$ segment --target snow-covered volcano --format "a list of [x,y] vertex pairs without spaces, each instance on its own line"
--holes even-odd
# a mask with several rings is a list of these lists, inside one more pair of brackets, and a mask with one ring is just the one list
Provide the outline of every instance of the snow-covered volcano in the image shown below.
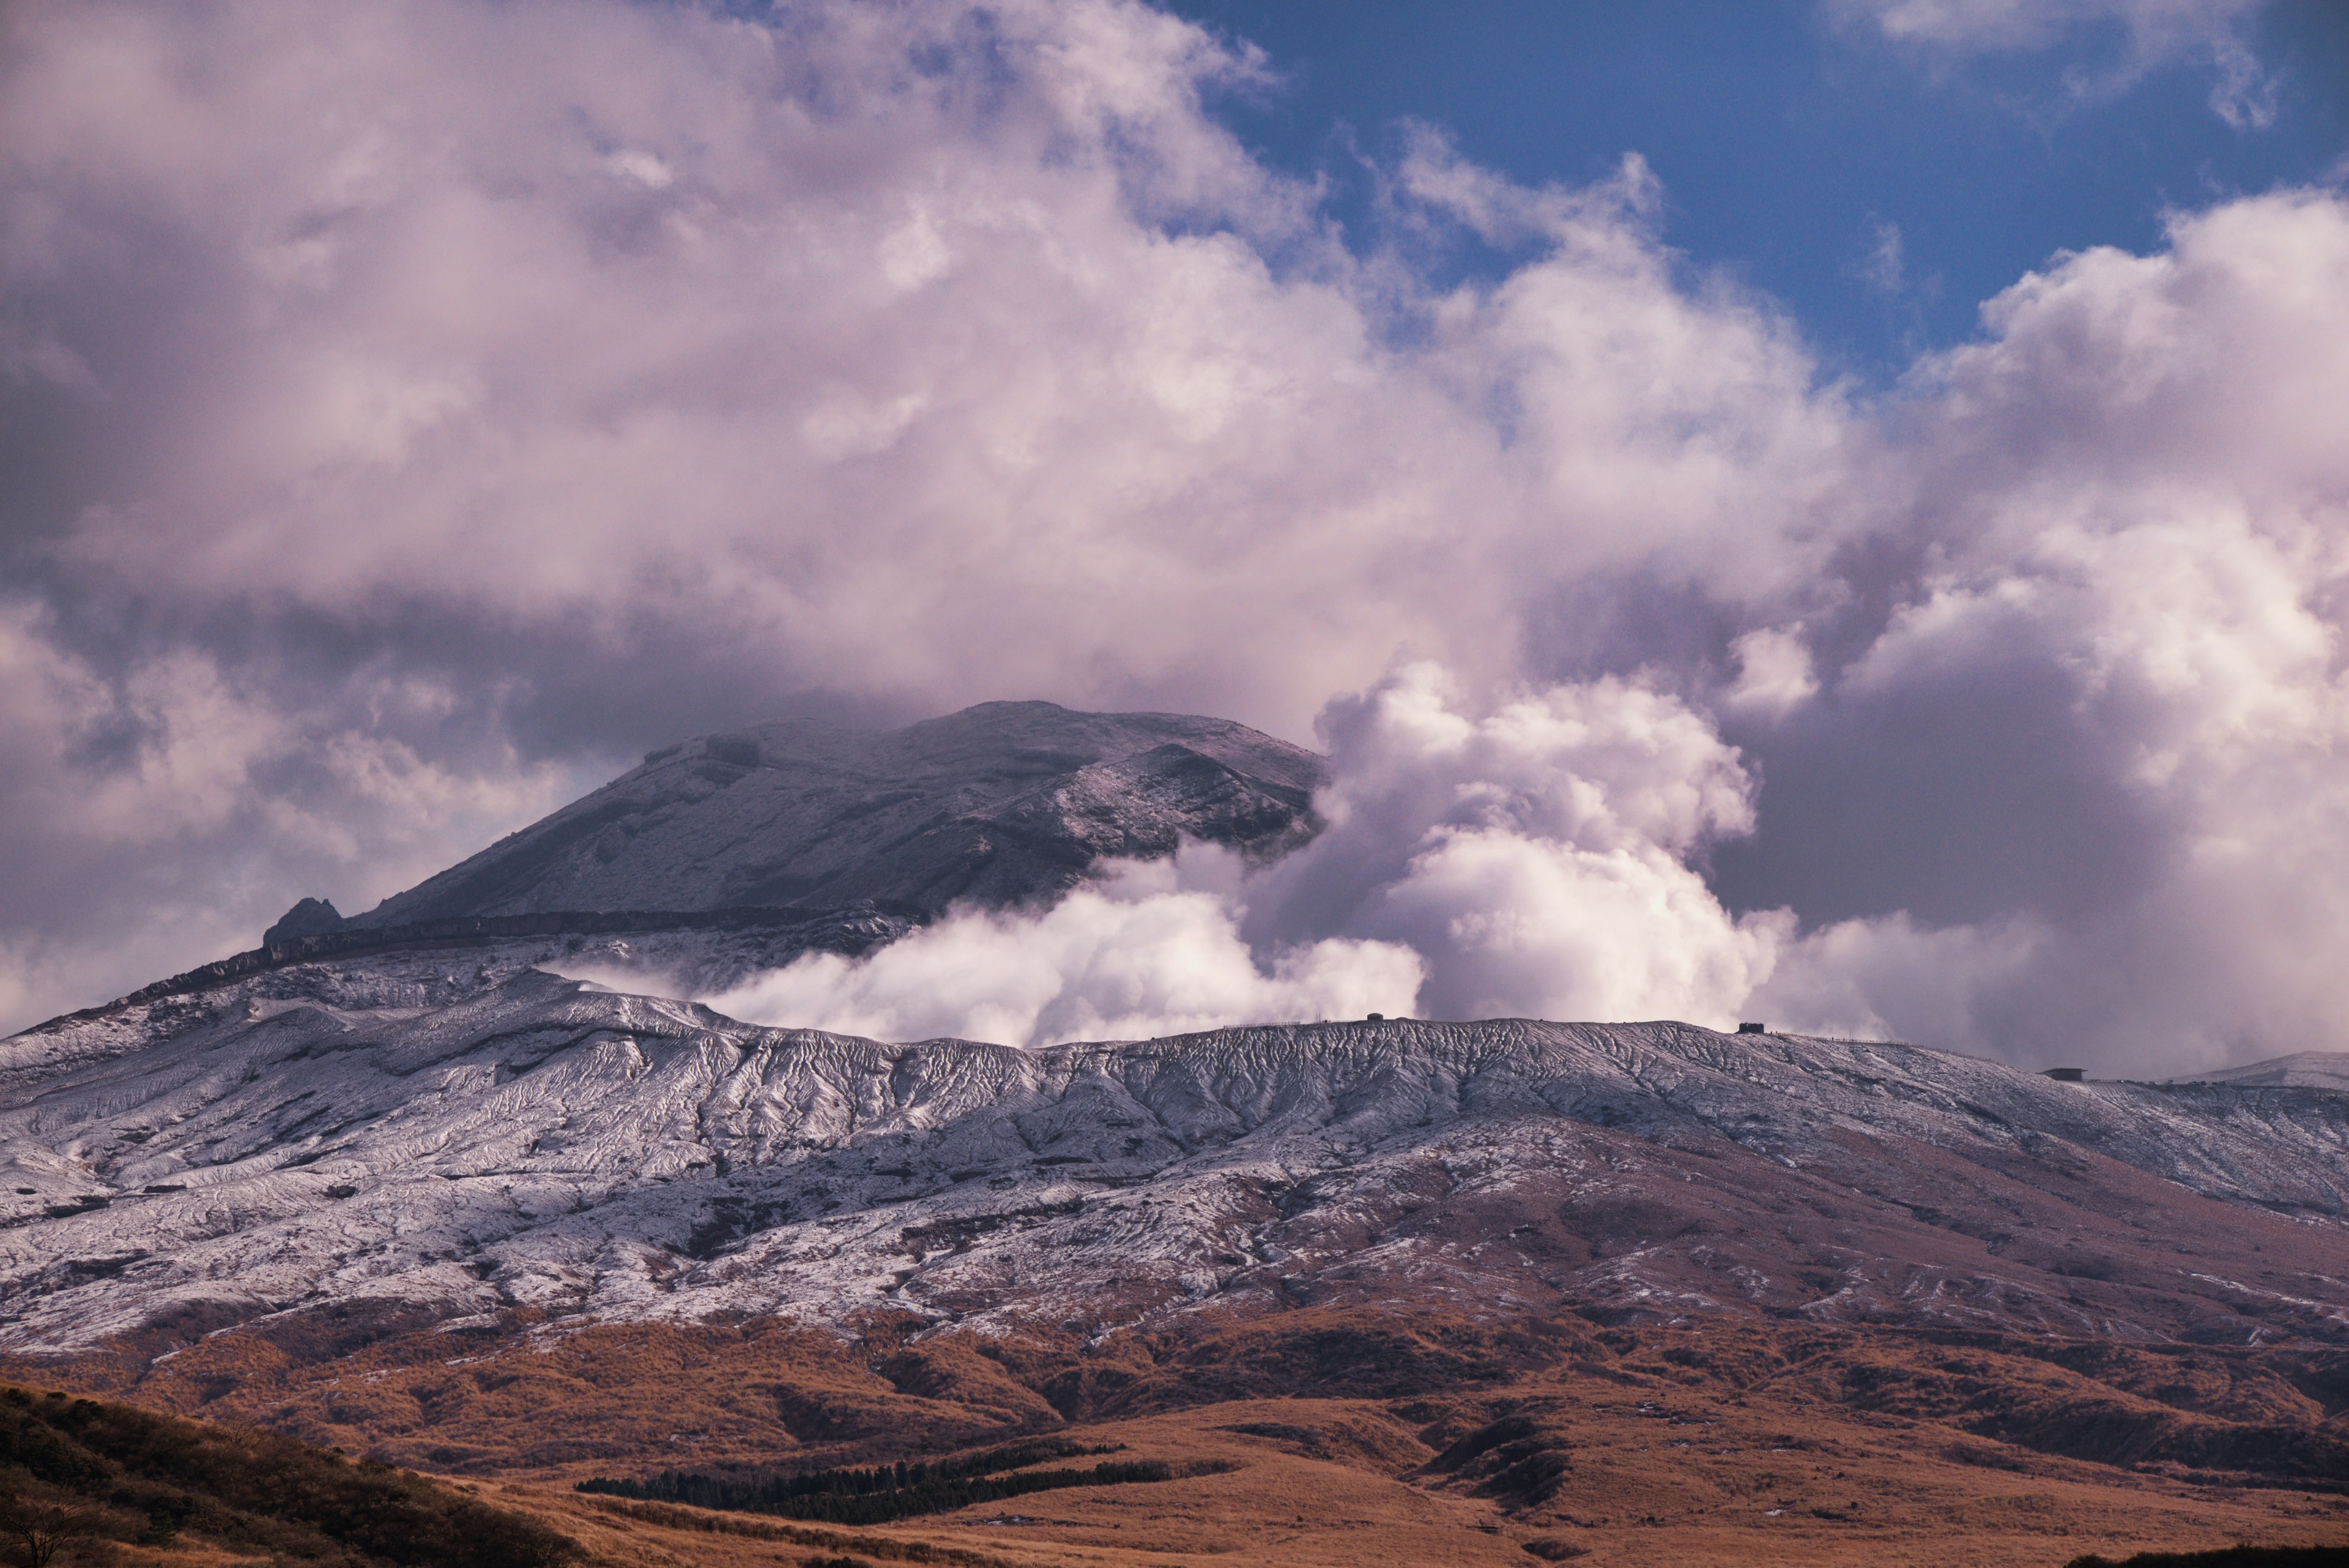
[[1079,713],[1045,702],[994,702],[884,733],[861,732],[812,721],[781,722],[661,748],[624,777],[357,918],[352,924],[378,927],[467,916],[623,910],[708,911],[734,908],[895,905],[933,916],[957,899],[1000,906],[1048,898],[1070,888],[1101,858],[1170,856],[1184,837],[1231,846],[1257,857],[1278,855],[1309,837],[1320,762],[1313,753],[1227,721],[1182,715]]
[[934,1320],[1101,1330],[1210,1305],[1247,1313],[1341,1301],[1439,1303],[1484,1314],[1744,1314],[2238,1342],[2349,1340],[2349,1095],[2296,1071],[2197,1085],[2064,1084],[1980,1059],[1902,1045],[1719,1033],[1679,1024],[1388,1022],[1285,1025],[1024,1051],[951,1040],[895,1044],[745,1024],[701,1008],[559,978],[614,958],[645,968],[730,971],[803,940],[809,914],[759,900],[847,900],[878,942],[949,897],[1049,898],[1102,855],[1165,853],[1185,834],[1268,855],[1310,833],[1311,755],[1217,721],[1084,714],[1017,703],[874,738],[785,725],[686,746],[381,908],[357,931],[288,944],[0,1042],[0,1348],[51,1354],[134,1343],[157,1352],[210,1327],[317,1308],[479,1320],[503,1314],[675,1320],[765,1313],[839,1324],[885,1307]]
[[[1186,841],[1217,846],[1260,864],[1308,842],[1320,827],[1313,799],[1325,770],[1317,754],[1226,720],[1162,713],[1087,713],[1034,701],[988,703],[892,732],[864,732],[812,721],[784,721],[662,747],[621,778],[362,914],[347,919],[326,900],[305,897],[264,934],[261,947],[153,983],[115,1003],[70,1015],[91,1020],[136,1002],[196,992],[285,964],[550,937],[599,940],[596,955],[641,972],[655,957],[665,982],[683,993],[714,993],[812,950],[861,956],[957,907],[984,910],[1050,906],[1106,860],[1164,859]],[[552,950],[576,957],[577,941]]]

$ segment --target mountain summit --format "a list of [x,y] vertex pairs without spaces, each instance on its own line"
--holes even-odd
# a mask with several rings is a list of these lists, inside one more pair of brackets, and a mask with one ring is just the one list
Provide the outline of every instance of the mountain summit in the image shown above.
[[459,917],[627,910],[701,911],[780,906],[889,905],[927,918],[965,898],[997,907],[1050,899],[1076,884],[1101,857],[1164,857],[1185,836],[1268,857],[1298,846],[1316,831],[1310,796],[1323,772],[1316,754],[1229,721],[1166,713],[1079,713],[1042,701],[990,703],[878,734],[802,719],[777,722],[663,747],[621,778],[347,923],[359,928],[403,925]]

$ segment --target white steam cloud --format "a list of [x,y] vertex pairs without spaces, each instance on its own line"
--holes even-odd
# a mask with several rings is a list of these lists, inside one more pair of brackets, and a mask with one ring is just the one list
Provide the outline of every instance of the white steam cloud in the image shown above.
[[1316,802],[1330,826],[1308,848],[1245,878],[1231,857],[1194,846],[1172,864],[1124,867],[1041,914],[958,912],[861,961],[815,954],[705,1002],[744,1020],[906,1039],[952,1035],[1017,1044],[1147,1035],[1267,1021],[1427,1012],[1441,1016],[1681,1017],[1723,1024],[1770,971],[1794,924],[1785,911],[1732,919],[1687,862],[1708,841],[1751,828],[1751,781],[1709,722],[1672,697],[1612,680],[1519,697],[1478,720],[1459,713],[1442,670],[1421,663],[1324,711],[1333,778]]
[[1514,1013],[1557,1018],[1685,1017],[1723,1023],[1769,971],[1791,916],[1731,918],[1688,862],[1710,842],[1753,827],[1753,781],[1709,722],[1674,697],[1616,680],[1561,686],[1506,701],[1479,719],[1462,713],[1439,669],[1409,666],[1362,696],[1332,703],[1322,721],[1335,776],[1323,803],[1330,826],[1318,840],[1268,874],[1259,929],[1330,931],[1404,943],[1428,966],[1421,1008],[1443,1018]]
[[1400,944],[1328,939],[1282,950],[1260,967],[1238,932],[1245,908],[1233,892],[1183,886],[1219,857],[1195,848],[1176,862],[1114,865],[1097,885],[1076,889],[1046,912],[1027,915],[960,910],[857,961],[829,954],[809,955],[733,990],[700,999],[722,1012],[750,1022],[825,1029],[891,1040],[955,1037],[1019,1044],[1154,1037],[1262,1021],[1359,1018],[1371,1012],[1407,1014],[1422,984],[1420,960]]

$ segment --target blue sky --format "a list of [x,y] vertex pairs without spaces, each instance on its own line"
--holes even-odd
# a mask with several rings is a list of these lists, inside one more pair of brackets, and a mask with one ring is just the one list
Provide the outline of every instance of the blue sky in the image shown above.
[[[1697,265],[1721,268],[1792,310],[1829,367],[1878,381],[1926,350],[1971,336],[1980,303],[2059,252],[2110,244],[2142,253],[2159,246],[2164,211],[2338,176],[2349,142],[2349,6],[2321,0],[2267,7],[2237,25],[2273,89],[2275,115],[2267,126],[2230,126],[2210,106],[2217,69],[2207,49],[2185,47],[2138,73],[2124,68],[2129,40],[2117,19],[2085,22],[2027,47],[1959,52],[1888,41],[1876,27],[1800,4],[1681,0],[1609,5],[1495,0],[1450,6],[1378,1],[1180,0],[1167,8],[1265,49],[1278,86],[1226,98],[1216,109],[1268,163],[1330,179],[1357,239],[1371,233],[1363,155],[1390,151],[1398,121],[1416,118],[1448,130],[1465,157],[1529,184],[1588,182],[1637,151],[1662,180],[1668,202],[1664,238]],[[1899,274],[1881,260],[1887,236],[1898,232]]]

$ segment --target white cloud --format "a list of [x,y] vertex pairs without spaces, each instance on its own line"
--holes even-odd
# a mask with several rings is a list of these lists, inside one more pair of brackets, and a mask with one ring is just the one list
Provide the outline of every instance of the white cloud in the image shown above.
[[1782,718],[1814,697],[1819,689],[1811,651],[1802,639],[1803,626],[1799,623],[1788,628],[1763,628],[1743,634],[1732,643],[1730,651],[1737,671],[1736,680],[1722,696],[1722,704],[1728,712],[1770,719]]
[[1889,37],[1964,48],[2007,49],[2046,47],[2088,23],[2116,21],[2151,47],[2185,40],[2202,40],[2225,31],[2261,7],[2266,0],[1834,0],[1834,7],[1849,16],[1869,20]]
[[[2292,191],[2178,214],[2157,252],[2059,256],[1987,306],[1982,340],[1921,363],[1889,400],[1826,384],[1784,313],[1718,278],[1691,277],[1658,238],[1659,184],[1637,160],[1589,188],[1522,189],[1421,132],[1384,176],[1387,228],[1350,251],[1311,191],[1262,169],[1200,106],[1203,92],[1262,75],[1263,61],[1133,3],[860,5],[811,0],[752,19],[695,7],[439,3],[347,14],[90,5],[16,6],[0,56],[0,413],[49,431],[10,478],[0,721],[0,1007],[19,1022],[239,946],[300,893],[364,903],[473,849],[640,746],[812,700],[878,720],[1004,696],[1223,713],[1301,738],[1326,701],[1340,777],[1329,836],[1261,884],[1089,895],[984,1004],[1020,1038],[1360,1002],[1377,955],[1416,954],[1423,1009],[1726,1018],[1744,1007],[2015,1054],[2175,1067],[2335,1039],[2349,855],[2341,652],[2349,540],[2349,202]],[[2146,50],[2221,50],[2248,8],[1916,4],[1870,7],[1867,25],[1935,49],[2017,48],[2101,17]],[[820,990],[890,1033],[967,1024],[920,1010],[925,976],[971,971],[1006,928],[974,917]],[[1475,234],[1523,258],[1492,283],[1433,283],[1411,260],[1426,235]]]
[[1904,239],[1899,224],[1878,219],[1870,223],[1871,244],[1855,273],[1872,290],[1888,295],[1899,295],[1907,286]]
[[2060,1040],[2018,1034],[2028,1021],[2013,1008],[2018,986],[2033,965],[2046,962],[2052,933],[2030,919],[1933,929],[1898,915],[1838,922],[1786,946],[1774,972],[1746,997],[1742,1012],[1764,1023],[1847,1039],[1920,1039],[1929,1044],[2007,1045],[2005,1053],[2033,1065],[2068,1065]]
[[[1636,167],[1594,191],[1526,195],[1444,153],[1415,152],[1405,182],[1432,221],[1497,222],[1483,207],[1518,207],[1548,247],[1500,289],[1398,296],[1312,225],[1302,192],[1259,169],[1197,109],[1201,86],[1252,68],[1193,29],[1133,4],[999,6],[983,41],[958,5],[796,7],[775,30],[687,8],[426,5],[369,21],[105,7],[30,13],[6,118],[20,195],[62,209],[52,273],[15,278],[99,356],[149,379],[220,319],[256,325],[206,346],[204,396],[171,401],[114,484],[140,502],[86,515],[64,548],[81,572],[190,606],[258,595],[339,621],[401,604],[492,613],[527,630],[630,619],[736,640],[792,687],[843,687],[920,710],[1020,690],[1083,702],[1185,699],[1298,732],[1330,691],[1361,684],[1406,643],[1484,679],[1506,672],[1524,597],[1650,534],[1710,576],[1724,514],[1737,512],[1750,565],[1780,558],[1773,535],[1815,526],[1806,504],[1839,434],[1791,330],[1753,302],[1683,296],[1651,226],[1655,182]],[[122,273],[132,213],[189,258],[179,286]],[[122,294],[155,317],[151,346],[103,342]],[[1505,440],[1489,410],[1522,410]]]
[[1522,1015],[1606,1019],[1676,1016],[1725,1023],[1753,986],[1768,974],[1792,919],[1782,913],[1732,919],[1689,863],[1709,843],[1752,828],[1752,785],[1737,757],[1702,716],[1667,694],[1610,679],[1517,695],[1479,717],[1464,711],[1441,670],[1423,663],[1401,670],[1361,696],[1335,701],[1322,718],[1333,779],[1320,804],[1330,824],[1319,839],[1267,874],[1250,929],[1289,936],[1326,931],[1403,943],[1423,958],[1428,977],[1420,1005],[1435,1017]]
[[1961,56],[2047,49],[2104,25],[2119,28],[2123,41],[2116,57],[2097,67],[2075,66],[2064,73],[2065,96],[2075,101],[2106,101],[2130,88],[2153,70],[2186,58],[2206,60],[2215,75],[2209,100],[2212,112],[2237,130],[2264,129],[2274,121],[2279,88],[2242,36],[2242,29],[2268,0],[1826,0],[1826,12],[1847,22],[1871,26],[1890,41]]
[[675,182],[675,173],[667,161],[655,153],[640,149],[628,149],[612,154],[605,161],[612,173],[652,190],[665,189]]
[[2318,974],[2308,933],[2342,918],[2336,889],[2349,877],[2349,825],[2333,762],[2349,731],[2341,620],[2349,578],[2349,455],[2329,436],[2324,410],[2349,395],[2349,206],[2305,192],[2243,201],[2173,223],[2168,251],[2149,258],[2092,251],[2025,280],[1986,309],[1996,338],[1948,355],[1919,376],[1940,419],[1917,463],[1947,498],[1942,562],[1844,679],[1854,693],[1877,693],[1990,668],[2019,653],[2059,674],[2069,694],[2072,767],[2095,770],[2142,826],[2128,876],[2033,940],[2036,956],[1996,981],[2004,1024],[1969,1034],[1980,1044],[2073,1038],[2083,1051],[2166,1071],[2334,1033],[2342,990]]
[[[814,953],[702,1002],[732,1017],[781,1026],[819,1028],[900,1042],[950,1037],[1033,1046],[1078,1040],[1150,1038],[1247,1023],[1408,1014],[1421,984],[1420,962],[1406,948],[1381,942],[1323,940],[1283,950],[1261,966],[1237,934],[1243,911],[1226,891],[1184,886],[1184,867],[1163,864],[1111,866],[1097,883],[1074,891],[1049,910],[1035,914],[960,910],[860,961]],[[1216,858],[1195,847],[1187,859]]]
[[1723,1024],[1771,967],[1793,924],[1784,912],[1733,919],[1686,862],[1705,842],[1751,826],[1749,785],[1734,754],[1702,718],[1671,697],[1615,681],[1560,687],[1512,699],[1479,719],[1460,712],[1442,670],[1420,663],[1325,712],[1333,779],[1316,802],[1330,826],[1310,846],[1264,872],[1245,877],[1230,857],[1194,847],[1176,864],[1124,867],[1041,913],[960,912],[859,961],[815,954],[704,1002],[746,1021],[835,1029],[899,1041],[949,1034],[1015,1044],[1139,1036],[1286,1019],[1410,1014],[1619,1019],[1677,1015]]

